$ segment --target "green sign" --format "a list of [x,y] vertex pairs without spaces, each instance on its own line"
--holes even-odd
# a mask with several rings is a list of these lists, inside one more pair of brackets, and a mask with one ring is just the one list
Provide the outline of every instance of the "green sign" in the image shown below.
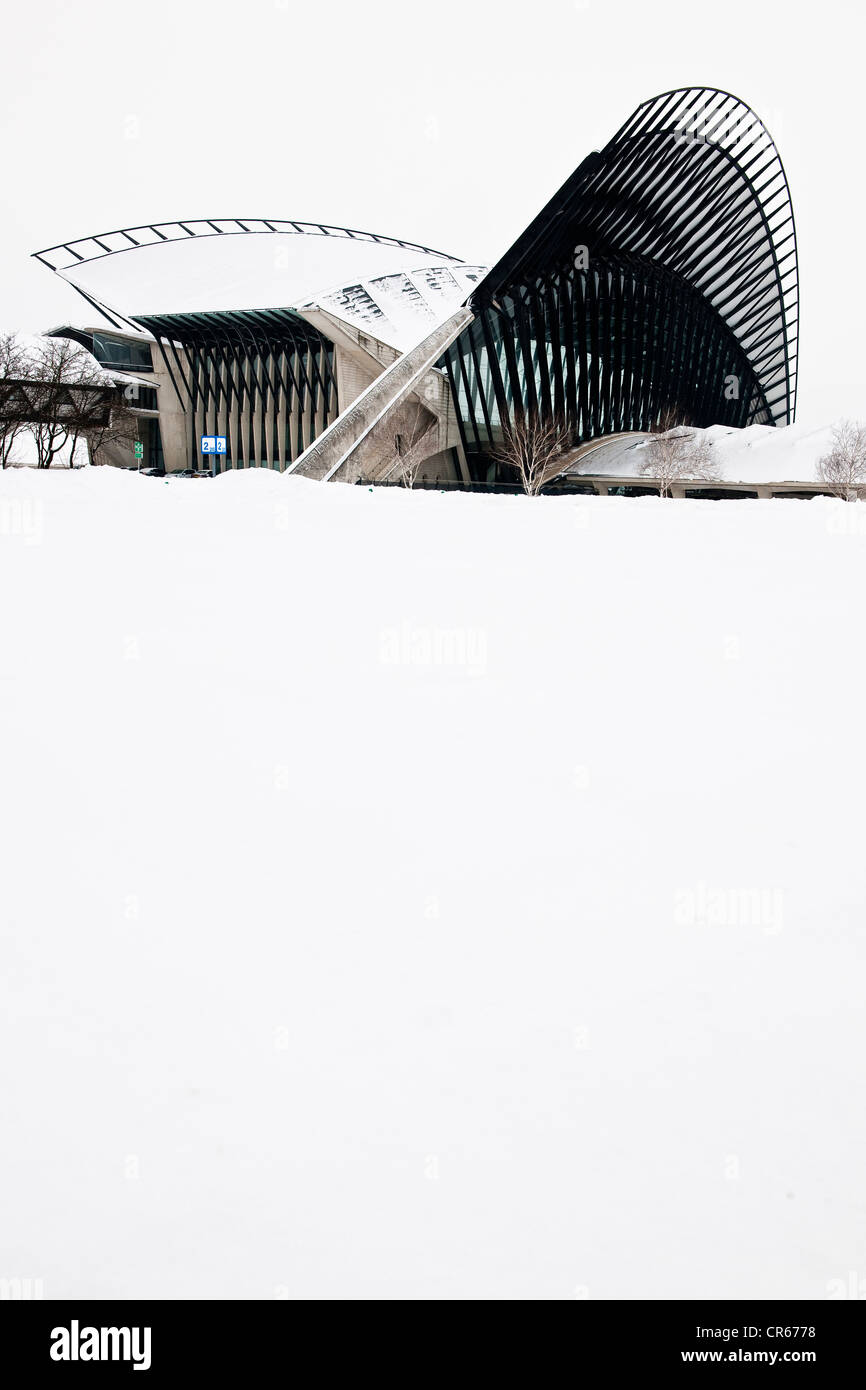
[[134,445],[134,457],[139,460],[143,458],[143,442],[136,441]]

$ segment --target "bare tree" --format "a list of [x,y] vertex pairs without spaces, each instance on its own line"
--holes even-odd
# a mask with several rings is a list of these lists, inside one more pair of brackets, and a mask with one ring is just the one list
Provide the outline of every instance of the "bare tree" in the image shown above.
[[818,478],[826,484],[835,495],[847,501],[856,501],[859,495],[857,485],[866,481],[866,427],[850,420],[844,420],[832,430],[832,445],[830,451],[820,459],[817,468]]
[[36,444],[38,468],[49,468],[64,448],[70,445],[70,466],[74,461],[77,444],[110,413],[109,393],[114,389],[111,380],[78,345],[67,339],[45,338],[33,356],[30,369],[33,384],[27,391],[33,411],[32,433]]
[[137,420],[127,401],[127,392],[83,349],[66,338],[45,338],[29,348],[13,334],[0,337],[0,456],[4,468],[11,459],[12,444],[19,435],[28,432],[35,444],[38,468],[50,468],[67,448],[71,467],[80,444],[86,442],[92,460],[98,461],[100,453],[113,443],[130,444],[137,436]]
[[394,447],[400,478],[403,486],[412,489],[417,481],[423,463],[429,455],[428,445],[437,426],[437,419],[417,400],[408,418],[407,428],[394,436]]
[[11,333],[0,335],[0,466],[5,469],[12,460],[13,446],[18,435],[26,428],[25,423],[20,417],[20,382],[26,371],[26,352],[17,334]]
[[644,456],[639,467],[641,475],[651,477],[658,485],[660,497],[670,497],[673,484],[683,481],[717,481],[721,473],[715,468],[709,443],[693,429],[678,422],[676,410],[666,410],[654,428],[649,441],[644,447]]
[[496,461],[515,470],[519,481],[527,495],[534,496],[549,482],[560,473],[573,442],[560,417],[556,416],[544,419],[531,415],[519,417],[505,424],[502,443],[493,456]]
[[85,422],[81,433],[86,441],[91,463],[95,465],[101,464],[113,445],[131,450],[134,443],[138,438],[138,419],[129,406],[127,393],[119,388],[111,399],[109,412],[93,412],[93,418]]

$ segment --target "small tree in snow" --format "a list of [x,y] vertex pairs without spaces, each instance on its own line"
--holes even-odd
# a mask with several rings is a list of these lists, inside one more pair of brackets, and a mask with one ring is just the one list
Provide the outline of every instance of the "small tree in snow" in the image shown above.
[[689,481],[717,481],[720,475],[713,462],[710,446],[704,438],[697,435],[695,430],[677,422],[676,412],[666,410],[660,419],[643,451],[644,456],[639,469],[641,475],[651,477],[658,485],[660,497],[669,497],[674,483]]
[[429,444],[433,433],[437,425],[437,419],[417,400],[409,416],[407,428],[394,436],[394,449],[397,461],[397,466],[403,486],[412,489],[417,481],[423,463],[429,455]]
[[519,481],[527,495],[534,496],[549,482],[561,472],[572,441],[560,417],[552,417],[545,420],[533,415],[519,417],[505,424],[502,443],[493,456],[500,463],[515,470]]
[[830,451],[820,459],[817,469],[818,478],[826,484],[836,496],[848,501],[855,501],[858,497],[857,485],[866,481],[866,426],[848,420],[844,420],[832,430],[832,445]]
[[92,412],[91,418],[83,420],[81,434],[86,441],[91,463],[95,465],[103,463],[111,446],[119,446],[130,451],[138,437],[138,419],[127,403],[130,398],[119,388],[110,403],[110,412]]

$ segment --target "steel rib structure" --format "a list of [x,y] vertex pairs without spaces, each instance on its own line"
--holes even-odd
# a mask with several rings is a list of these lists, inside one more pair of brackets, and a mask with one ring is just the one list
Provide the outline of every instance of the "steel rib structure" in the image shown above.
[[476,316],[441,360],[449,375],[464,446],[476,477],[490,474],[489,456],[501,439],[505,425],[520,416],[559,417],[573,443],[620,431],[649,429],[670,411],[683,422],[700,425],[790,424],[795,416],[798,304],[796,233],[785,172],[770,135],[753,111],[732,95],[703,87],[661,94],[640,106],[601,152],[589,155],[467,301]]
[[128,251],[166,243],[229,235],[254,235],[273,234],[299,236],[318,236],[341,240],[365,242],[433,255],[441,259],[456,262],[458,258],[422,245],[383,235],[329,224],[291,220],[251,218],[210,218],[146,224],[96,234],[62,243],[32,254],[51,270],[72,269],[76,266]]
[[227,436],[226,468],[238,464],[280,467],[295,459],[339,413],[332,345],[310,325],[289,310],[220,313],[141,316],[137,321],[154,336],[179,400],[187,404],[191,455],[197,452],[199,431],[219,433],[224,424]]

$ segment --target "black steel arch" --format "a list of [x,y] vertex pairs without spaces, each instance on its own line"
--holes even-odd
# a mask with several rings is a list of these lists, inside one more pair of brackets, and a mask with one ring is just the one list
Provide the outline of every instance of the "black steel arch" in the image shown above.
[[798,311],[796,232],[786,175],[770,135],[754,112],[731,94],[704,87],[667,92],[642,104],[600,152],[590,154],[467,300],[476,316],[445,355],[466,450],[480,458],[496,444],[504,420],[535,411],[560,414],[576,442],[621,430],[646,429],[670,406],[695,424],[790,423],[795,415]]
[[435,256],[440,259],[460,264],[461,258],[409,241],[374,233],[322,223],[260,218],[211,218],[207,219],[187,219],[128,227],[72,240],[32,253],[34,257],[53,270],[62,271],[109,256],[169,242],[228,235],[260,235],[264,234],[309,235],[372,243]]

